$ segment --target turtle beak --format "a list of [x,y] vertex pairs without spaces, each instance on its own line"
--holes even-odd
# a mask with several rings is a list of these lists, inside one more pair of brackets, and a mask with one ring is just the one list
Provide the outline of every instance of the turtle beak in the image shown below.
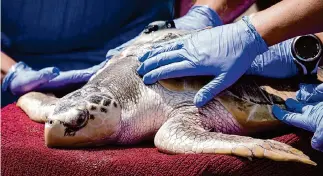
[[57,120],[52,120],[48,122],[47,122],[45,126],[45,130],[44,134],[45,140],[45,144],[49,147],[61,147],[66,146],[66,143],[64,139],[64,126],[60,124],[61,123]]
[[[56,116],[49,118],[45,125],[45,131],[44,135],[45,139],[45,142],[48,147],[73,147],[77,145],[80,145],[85,142],[89,140],[85,135],[76,135],[76,132],[77,133],[87,125],[89,118],[89,111],[84,108],[82,109],[77,109],[67,112],[67,114]],[[74,117],[69,119],[67,117]]]
[[82,140],[83,142],[84,140],[81,136],[73,135],[66,135],[66,127],[58,120],[52,120],[48,122],[47,122],[45,126],[44,136],[45,140],[45,143],[47,147],[52,147],[50,148],[59,147],[75,147],[82,144]]
[[78,135],[75,133],[67,133],[67,127],[63,125],[62,121],[56,120],[51,120],[45,124],[44,137],[46,146],[50,148],[56,148],[54,147],[61,148],[59,147],[68,148],[81,147],[86,146],[92,143],[90,139],[86,136],[82,135]]

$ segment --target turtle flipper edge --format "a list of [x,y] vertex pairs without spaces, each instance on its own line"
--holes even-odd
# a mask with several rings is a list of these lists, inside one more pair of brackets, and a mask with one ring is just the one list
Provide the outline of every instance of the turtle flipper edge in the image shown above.
[[31,119],[34,121],[41,123],[45,123],[47,118],[49,114],[51,114],[55,107],[55,103],[59,99],[51,95],[47,95],[42,93],[36,92],[30,92],[18,98],[17,106],[21,108],[29,117]]
[[192,113],[178,113],[171,118],[160,128],[155,137],[154,142],[159,151],[166,153],[173,154],[196,153],[219,154],[226,154],[252,158],[250,157],[265,158],[277,161],[294,161],[312,165],[316,165],[316,163],[310,160],[310,158],[298,150],[286,144],[272,140],[265,140],[252,138],[250,137],[211,132],[203,127],[203,123],[200,117]]

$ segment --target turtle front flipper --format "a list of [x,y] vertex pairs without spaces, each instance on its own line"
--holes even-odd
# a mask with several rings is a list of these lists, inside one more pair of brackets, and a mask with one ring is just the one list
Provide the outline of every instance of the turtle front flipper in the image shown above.
[[202,118],[194,113],[183,112],[175,114],[160,128],[155,137],[154,142],[157,148],[162,152],[172,154],[195,153],[222,154],[229,154],[251,158],[249,157],[266,158],[278,161],[295,161],[313,165],[317,164],[309,159],[310,158],[298,150],[286,144],[272,140],[267,140],[255,139],[250,137],[211,132],[205,127],[206,125]]
[[34,121],[41,123],[45,123],[47,118],[53,111],[55,107],[55,105],[58,99],[56,97],[37,92],[30,92],[18,98],[17,106],[21,108],[29,117],[31,119]]

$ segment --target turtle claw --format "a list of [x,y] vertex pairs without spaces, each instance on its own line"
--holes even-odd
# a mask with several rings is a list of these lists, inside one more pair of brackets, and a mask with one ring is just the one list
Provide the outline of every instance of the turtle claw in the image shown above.
[[245,157],[249,157],[266,158],[271,159],[277,161],[294,161],[308,164],[316,166],[317,165],[315,162],[311,161],[309,157],[307,156],[302,152],[286,144],[282,143],[272,140],[261,140],[255,139],[256,141],[249,144],[242,144],[232,149],[232,154]]

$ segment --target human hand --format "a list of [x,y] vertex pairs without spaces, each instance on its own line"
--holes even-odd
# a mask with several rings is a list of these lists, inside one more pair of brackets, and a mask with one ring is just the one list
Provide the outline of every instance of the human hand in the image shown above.
[[79,70],[61,71],[58,76],[50,80],[45,84],[42,85],[37,88],[37,90],[49,90],[57,88],[60,88],[68,85],[80,83],[84,83],[90,80],[90,78],[108,62],[108,59],[105,60],[98,65],[96,65],[86,69]]
[[33,70],[33,69],[23,62],[19,62],[14,65],[9,70],[3,81],[2,86],[3,91],[10,90],[12,94],[16,95],[20,95],[35,89],[36,88],[41,85],[58,76],[59,74],[59,69],[55,67],[50,67],[37,71]]
[[272,111],[275,117],[280,120],[287,124],[295,126],[309,131],[314,132],[314,136],[312,138],[311,144],[314,149],[318,150],[323,151],[323,102],[312,103],[301,103],[295,100],[291,99],[287,99],[285,103],[288,111],[282,109],[276,105],[274,105]]
[[162,47],[158,47],[144,54],[139,60],[143,62],[138,69],[138,73],[143,76],[143,80],[145,84],[152,84],[159,80],[163,79],[188,76],[207,75],[212,75],[216,77],[201,89],[199,90],[194,99],[194,103],[198,108],[204,105],[220,92],[231,85],[241,77],[250,66],[255,57],[268,49],[266,44],[249,21],[248,17],[244,17],[243,19],[235,23],[204,30],[193,34],[189,36],[169,44]]
[[323,83],[319,84],[301,84],[300,86],[300,90],[296,92],[296,99],[301,102],[307,102],[309,103],[323,101]]
[[207,6],[194,5],[187,13],[187,14],[179,18],[174,20],[175,26],[175,28],[185,30],[192,30],[201,29],[205,28],[209,26],[214,27],[221,26],[223,23],[220,18],[218,14],[213,10]]
[[[201,29],[205,28],[209,26],[214,27],[219,26],[223,24],[220,18],[216,12],[207,6],[203,6],[198,5],[191,7],[191,8],[186,15],[177,19],[174,19],[174,23],[173,25],[171,21],[156,21],[149,24],[147,26],[143,31],[142,33],[148,33],[159,30],[169,28],[175,28],[185,30],[192,30]],[[130,45],[134,42],[136,38],[133,39],[127,42],[116,48],[109,50],[106,56],[107,60],[108,59],[119,53],[126,47]]]
[[245,74],[250,75],[255,75],[274,78],[286,78],[298,75],[298,69],[296,65],[293,60],[293,56],[291,50],[291,46],[293,39],[288,39],[290,40],[287,40],[272,46],[267,51],[262,54],[258,55],[252,63],[250,67]]
[[8,88],[12,94],[17,95],[21,95],[34,90],[45,90],[53,89],[65,86],[71,84],[87,82],[100,68],[104,66],[107,61],[107,59],[100,64],[87,69],[66,71],[62,72],[58,68],[54,67],[50,67],[42,69],[43,70],[36,71],[31,68],[23,62],[17,63],[9,72],[5,78],[2,85],[2,88],[5,92]]

